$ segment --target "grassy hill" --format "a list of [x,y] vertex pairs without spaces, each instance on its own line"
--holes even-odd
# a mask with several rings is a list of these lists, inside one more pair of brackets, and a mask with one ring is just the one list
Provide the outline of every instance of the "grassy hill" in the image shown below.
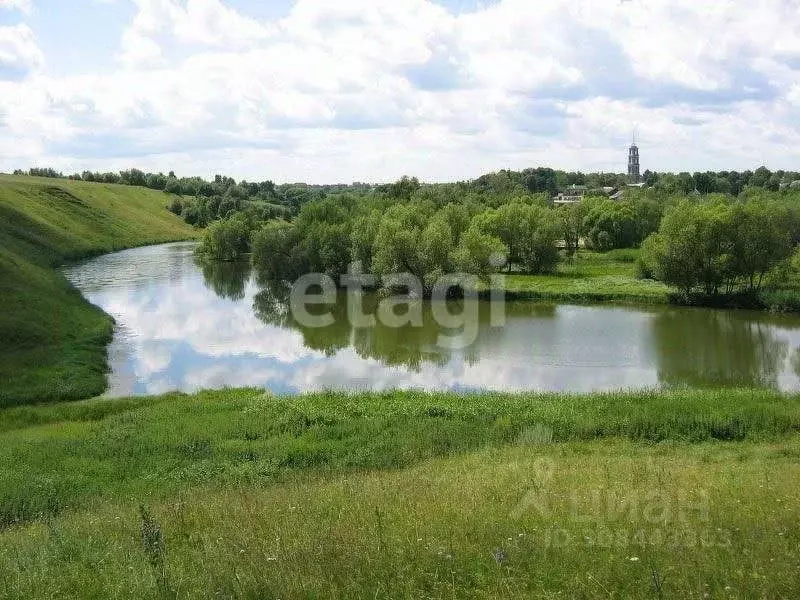
[[112,321],[103,312],[87,303],[54,268],[70,260],[135,246],[192,238],[196,233],[180,219],[166,210],[166,197],[163,193],[141,188],[40,178],[0,176],[0,341],[0,406],[45,401],[77,399],[102,393],[105,383],[105,347],[111,337]]
[[425,394],[417,392],[345,395],[324,393],[281,399],[253,389],[134,399],[109,399],[0,410],[0,598],[794,598],[800,591],[798,553],[800,546],[800,404],[796,398],[769,391],[683,391],[584,395]]

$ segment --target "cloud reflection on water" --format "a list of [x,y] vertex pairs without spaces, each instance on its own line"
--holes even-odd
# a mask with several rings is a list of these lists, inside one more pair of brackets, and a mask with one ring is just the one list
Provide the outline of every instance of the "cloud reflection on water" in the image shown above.
[[334,308],[338,318],[331,328],[305,330],[284,313],[280,298],[256,284],[245,265],[200,266],[195,261],[188,244],[177,244],[128,251],[95,259],[68,270],[68,276],[84,294],[116,319],[120,330],[109,350],[112,369],[109,394],[114,396],[254,385],[285,394],[331,388],[384,390],[393,388],[591,391],[659,386],[762,385],[791,389],[800,388],[793,349],[800,347],[800,319],[743,313],[662,308],[592,307],[514,303],[507,305],[506,327],[490,328],[487,306],[481,307],[477,342],[463,351],[446,350],[435,345],[439,330],[426,307],[423,328],[387,328],[353,329],[345,319],[343,304]]

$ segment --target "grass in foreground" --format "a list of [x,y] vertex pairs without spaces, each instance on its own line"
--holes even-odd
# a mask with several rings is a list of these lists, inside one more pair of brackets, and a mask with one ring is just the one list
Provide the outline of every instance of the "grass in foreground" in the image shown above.
[[165,208],[166,195],[142,188],[59,180],[0,176],[0,346],[0,406],[35,402],[84,398],[101,393],[105,386],[105,346],[111,340],[112,322],[103,312],[87,303],[54,268],[65,261],[139,245],[192,238],[195,232]]
[[325,394],[276,399],[251,389],[203,394],[11,409],[0,412],[0,495],[5,522],[0,538],[0,597],[433,597],[796,597],[800,506],[800,399],[763,391],[683,392],[575,396],[497,395],[468,396],[410,393],[344,396]]
[[97,400],[50,406],[13,408],[0,412],[0,526],[7,526],[85,506],[95,498],[165,497],[197,484],[244,485],[272,481],[299,471],[337,473],[360,469],[404,468],[427,458],[511,443],[522,438],[559,442],[617,438],[653,443],[668,440],[770,440],[800,433],[800,398],[766,391],[686,391],[587,395],[483,394],[468,396],[414,392],[344,395],[331,393],[282,398],[266,395],[261,390],[230,390],[189,396],[178,394],[135,400]]

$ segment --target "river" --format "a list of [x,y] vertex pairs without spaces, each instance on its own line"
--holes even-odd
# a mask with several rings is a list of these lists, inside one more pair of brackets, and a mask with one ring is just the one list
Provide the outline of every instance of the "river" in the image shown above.
[[[228,387],[262,387],[281,394],[326,389],[369,390],[416,388],[431,390],[530,390],[578,392],[638,388],[748,386],[800,390],[800,320],[798,316],[674,307],[585,306],[515,302],[504,303],[505,326],[492,326],[490,304],[482,301],[467,320],[476,339],[462,348],[443,347],[440,336],[452,331],[439,326],[429,302],[414,305],[422,326],[354,326],[348,316],[346,294],[339,294],[335,305],[320,308],[332,315],[332,324],[319,328],[302,326],[289,314],[283,293],[258,283],[247,264],[197,264],[191,243],[178,243],[129,250],[94,258],[67,268],[65,274],[87,299],[114,317],[118,325],[109,350],[109,397]],[[365,313],[373,313],[379,300],[372,294],[364,301]],[[454,313],[465,306],[454,303]]]

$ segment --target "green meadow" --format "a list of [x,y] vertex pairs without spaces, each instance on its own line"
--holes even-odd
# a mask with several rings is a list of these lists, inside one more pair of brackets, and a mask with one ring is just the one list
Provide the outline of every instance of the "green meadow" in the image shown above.
[[65,262],[135,246],[192,238],[195,231],[165,209],[166,197],[163,193],[136,187],[41,178],[0,176],[0,354],[0,406],[46,401],[73,400],[101,394],[105,387],[105,347],[111,338],[113,321],[103,312],[87,303],[55,268]]
[[796,597],[800,514],[800,399],[760,390],[569,395],[334,394],[276,397],[254,389],[227,391],[5,409],[0,417],[0,597],[271,598],[363,598],[582,597],[587,598]]
[[535,275],[509,273],[505,275],[504,289],[508,296],[521,299],[582,303],[664,304],[670,302],[670,288],[662,283],[653,280],[637,278],[636,261],[640,252],[634,248],[601,253],[585,250],[578,251],[572,260],[564,260],[559,264],[555,273]]

